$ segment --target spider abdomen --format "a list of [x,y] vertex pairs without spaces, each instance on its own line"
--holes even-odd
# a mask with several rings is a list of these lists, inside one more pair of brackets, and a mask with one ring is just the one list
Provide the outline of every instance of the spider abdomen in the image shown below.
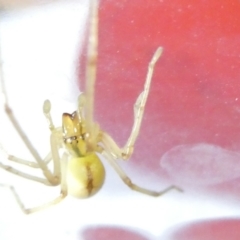
[[92,153],[82,157],[71,158],[68,163],[66,180],[68,188],[68,192],[71,196],[79,198],[85,198],[89,197],[93,195],[100,189],[104,182],[105,176],[105,170],[103,165],[99,158],[95,153]]

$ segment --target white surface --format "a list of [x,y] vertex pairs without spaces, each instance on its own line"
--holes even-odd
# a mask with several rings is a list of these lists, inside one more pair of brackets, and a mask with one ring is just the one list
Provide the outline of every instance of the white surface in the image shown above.
[[[73,111],[78,93],[76,70],[77,57],[80,52],[81,41],[80,37],[83,33],[87,12],[87,1],[73,1],[32,8],[25,10],[4,13],[1,18],[1,41],[4,64],[4,71],[10,103],[16,115],[30,139],[43,156],[49,151],[49,133],[46,122],[42,113],[42,104],[45,98],[52,100],[53,118],[56,125],[61,125],[61,113]],[[240,213],[236,208],[223,204],[217,204],[204,197],[190,197],[187,193],[181,194],[174,191],[164,197],[156,199],[133,192],[128,189],[110,167],[106,166],[107,176],[106,183],[101,191],[91,199],[79,200],[68,197],[60,204],[47,210],[27,216],[22,213],[8,189],[0,188],[0,240],[15,239],[81,239],[80,233],[84,226],[93,225],[107,225],[126,226],[140,229],[149,233],[149,239],[160,235],[167,229],[175,224],[195,219],[223,216],[236,216]],[[27,207],[35,206],[53,199],[59,193],[59,188],[47,187],[12,175],[0,169],[0,183],[6,183],[14,186]],[[32,158],[24,148],[8,121],[2,109],[0,117],[1,121],[0,130],[0,141],[11,153],[23,158],[30,159]],[[158,189],[165,187],[156,184],[157,180],[153,178],[149,179],[147,173],[128,168],[128,172],[135,182]]]

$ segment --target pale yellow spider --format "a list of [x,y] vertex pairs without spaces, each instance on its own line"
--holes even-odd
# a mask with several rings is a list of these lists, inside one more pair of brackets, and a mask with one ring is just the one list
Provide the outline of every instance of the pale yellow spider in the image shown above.
[[[94,86],[96,75],[98,22],[98,1],[91,1],[90,14],[90,28],[86,74],[86,92],[79,95],[77,110],[73,114],[64,113],[62,119],[62,127],[55,127],[50,114],[51,106],[50,101],[46,100],[43,105],[43,112],[48,122],[51,133],[50,137],[51,151],[44,160],[42,159],[22,130],[13,113],[8,103],[6,92],[4,87],[3,74],[1,74],[1,89],[6,113],[16,130],[36,161],[36,163],[27,161],[8,154],[7,158],[12,161],[31,167],[40,168],[45,178],[40,178],[17,170],[0,162],[0,167],[12,173],[25,178],[48,185],[61,185],[61,191],[59,196],[55,199],[43,205],[30,209],[26,209],[12,186],[9,186],[17,201],[24,213],[32,213],[57,203],[64,199],[68,194],[78,198],[86,198],[91,196],[97,192],[104,183],[105,175],[105,170],[97,154],[101,154],[115,170],[126,185],[136,191],[152,196],[159,196],[173,189],[181,191],[181,189],[175,186],[171,186],[161,191],[157,192],[146,189],[134,184],[116,162],[117,158],[125,160],[129,159],[133,152],[135,142],[138,136],[150,87],[154,67],[162,52],[162,47],[158,48],[149,64],[144,90],[139,95],[134,106],[134,123],[128,140],[124,147],[120,148],[111,137],[108,133],[104,132],[93,120],[94,90]],[[53,173],[49,170],[48,165],[49,161],[53,161]],[[60,156],[60,149],[65,149],[64,153]]]

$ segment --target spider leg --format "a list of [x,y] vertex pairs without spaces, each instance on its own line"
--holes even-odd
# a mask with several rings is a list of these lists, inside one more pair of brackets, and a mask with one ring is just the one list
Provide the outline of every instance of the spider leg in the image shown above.
[[94,101],[94,96],[95,84],[97,68],[97,57],[98,51],[97,53],[98,43],[98,0],[94,0],[90,1],[90,17],[89,32],[89,36],[87,50],[86,74],[85,90],[86,102],[85,114],[87,131],[92,135],[92,131],[94,123],[93,121]]
[[161,191],[153,191],[146,188],[140,187],[140,186],[133,183],[132,183],[131,179],[130,179],[119,165],[118,165],[113,156],[106,151],[103,151],[102,154],[108,162],[115,170],[118,174],[124,183],[130,188],[135,191],[148,195],[155,197],[161,196],[166,193],[172,190],[176,190],[182,192],[182,189],[174,185],[172,185],[166,188]]
[[[33,175],[25,173],[14,168],[12,166],[6,165],[0,162],[0,168],[2,168],[11,173],[22,177],[27,179],[42,183],[46,185],[51,185],[47,179],[37,177]],[[7,159],[14,162],[25,165],[29,167],[35,168],[39,168],[38,164],[34,162],[30,161],[27,161],[8,154],[3,148],[0,144],[0,148],[4,154],[5,154]],[[52,158],[51,153],[49,153],[44,160],[44,161],[47,165]]]
[[[42,160],[39,154],[33,146],[29,139],[24,132],[17,120],[12,110],[9,105],[8,100],[7,94],[6,94],[4,78],[2,67],[2,62],[0,58],[0,98],[1,96],[3,101],[5,112],[13,126],[17,132],[27,148],[32,155],[36,161],[36,166],[42,170],[43,174],[48,182],[52,185],[58,185],[60,181],[60,159],[58,154],[56,154],[56,148],[58,149],[60,148],[58,138],[60,130],[54,127],[52,122],[50,113],[51,105],[48,100],[44,102],[43,109],[45,115],[49,121],[49,127],[52,132],[51,137],[51,145],[54,150],[55,154],[52,154],[53,158],[54,168],[54,174],[50,171],[47,165],[49,161]],[[1,163],[0,167],[8,171],[18,175],[38,182],[38,178],[24,173],[17,170]],[[13,161],[24,164],[28,164],[28,161],[23,161],[17,158],[18,157],[13,157]],[[39,182],[43,182],[43,181],[39,179]],[[1,53],[0,56],[1,58]],[[9,155],[11,154],[6,154]]]
[[123,149],[123,155],[125,159],[128,159],[131,155],[133,151],[134,145],[138,136],[141,125],[145,107],[151,83],[153,73],[155,65],[157,61],[161,55],[163,50],[162,47],[159,47],[154,54],[148,66],[148,71],[146,80],[143,91],[138,97],[136,102],[134,106],[134,122],[131,133],[126,144]]
[[15,117],[10,107],[9,107],[5,91],[3,87],[3,79],[1,79],[2,83],[2,93],[5,100],[4,104],[5,108],[5,111],[14,128],[15,128],[17,132],[26,146],[27,148],[35,159],[39,168],[41,168],[43,173],[47,180],[51,183],[56,184],[55,177],[48,168],[46,162],[43,161],[38,153],[31,143],[27,136],[26,136],[18,122]]
[[4,184],[3,185],[1,182],[0,187],[4,187],[9,189],[12,193],[14,197],[22,211],[26,214],[28,213],[23,204],[20,198],[19,197],[19,196],[16,191],[14,187],[10,185]]
[[[43,164],[47,167],[47,164],[53,159],[54,166],[54,170],[51,174],[52,176],[52,180],[47,178],[43,179],[23,172],[16,169],[8,165],[6,165],[0,162],[0,168],[2,168],[14,174],[25,178],[31,180],[36,181],[42,183],[46,185],[58,185],[60,181],[61,176],[60,163],[59,149],[60,147],[58,143],[59,136],[59,132],[55,130],[51,135],[51,142],[52,152],[51,152],[40,162]],[[39,168],[43,171],[42,167],[37,163],[18,158],[14,156],[10,155],[1,147],[2,149],[5,153],[8,160],[21,164],[26,165],[29,167],[35,168]]]
[[[0,150],[2,150],[2,151],[8,160],[19,164],[25,165],[29,167],[35,168],[39,168],[39,166],[36,162],[30,161],[25,160],[17,157],[13,155],[8,154],[6,150],[5,150],[1,144],[0,145]],[[52,157],[51,152],[42,160],[47,164],[49,164],[52,159]]]
[[102,132],[102,141],[104,144],[105,148],[108,148],[108,151],[112,153],[112,154],[116,159],[118,158],[126,160],[129,159],[133,152],[135,143],[139,133],[141,125],[145,107],[149,92],[151,82],[155,64],[161,55],[162,51],[162,47],[159,47],[154,54],[151,61],[150,62],[148,67],[148,71],[146,79],[144,86],[144,90],[141,92],[136,101],[134,107],[134,123],[129,137],[124,147],[120,148],[111,137],[106,132]]
[[25,173],[14,168],[8,165],[6,165],[0,162],[0,168],[4,169],[9,172],[13,174],[17,175],[30,180],[42,183],[46,185],[51,185],[47,179],[41,178]]
[[125,159],[129,159],[133,151],[134,147],[134,145],[138,136],[141,125],[144,112],[146,103],[148,96],[150,87],[155,65],[161,55],[163,50],[162,47],[159,47],[154,54],[150,62],[148,67],[148,71],[145,84],[144,83],[144,88],[143,92],[139,95],[135,103],[134,108],[134,122],[131,133],[126,144],[123,149],[123,156]]
[[61,183],[61,190],[60,195],[51,201],[48,202],[39,206],[32,208],[25,208],[25,207],[15,189],[13,186],[4,184],[0,184],[1,187],[6,187],[11,191],[17,202],[22,211],[26,214],[28,214],[36,212],[47,208],[53,205],[57,204],[63,200],[67,195],[66,173],[67,165],[67,161],[68,157],[67,154],[64,154],[61,160],[61,166],[63,170],[62,172]]
[[[47,165],[48,161],[44,160],[42,160],[40,156],[33,146],[30,141],[25,134],[14,116],[12,111],[8,105],[6,101],[5,103],[5,107],[6,113],[13,125],[16,130],[25,144],[27,148],[33,156],[37,163],[37,165],[42,171],[47,180],[53,185],[55,185],[59,184],[59,175],[60,177],[59,170],[59,159],[58,155],[55,154],[53,157],[54,163],[54,174],[53,172],[52,174]],[[54,148],[58,147],[54,138],[56,134],[57,130],[54,131],[55,134],[51,133],[51,146]],[[18,161],[16,157],[14,158],[13,156],[14,161],[24,164],[22,160]],[[17,175],[24,177],[28,176],[25,174],[18,172],[19,174]],[[3,167],[6,171],[8,169],[2,164],[2,169]],[[16,174],[16,171],[10,171]],[[26,177],[30,180],[32,178]]]
[[[8,155],[7,159],[13,162],[17,162],[16,163],[25,165],[29,167],[35,168],[39,168],[39,165],[35,162],[29,161],[16,157],[12,155]],[[49,164],[51,162],[52,158],[51,151],[43,160],[43,161],[45,164]]]
[[59,126],[59,128],[55,128],[53,123],[50,111],[51,111],[51,103],[49,100],[45,100],[43,106],[43,112],[45,116],[49,126],[49,128],[51,132],[50,140],[51,148],[51,152],[54,165],[54,169],[53,176],[55,176],[56,180],[58,179],[59,180],[61,173],[60,161],[61,161],[59,154],[59,149],[62,148],[63,144],[62,134],[62,130]]

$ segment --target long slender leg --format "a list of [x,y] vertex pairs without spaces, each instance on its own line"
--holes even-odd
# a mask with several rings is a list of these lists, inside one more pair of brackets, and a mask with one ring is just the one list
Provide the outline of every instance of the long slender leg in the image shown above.
[[134,190],[141,193],[155,197],[161,196],[162,195],[172,190],[176,190],[182,192],[182,188],[181,190],[179,187],[172,185],[168,187],[161,191],[154,191],[144,188],[141,187],[133,183],[132,182],[131,180],[125,173],[117,163],[111,154],[110,154],[105,151],[103,151],[102,154],[109,163],[115,170],[126,185],[133,190]]
[[21,200],[18,195],[13,186],[5,184],[0,184],[0,187],[4,187],[9,189],[12,193],[19,206],[23,212],[27,214],[27,212]]
[[61,190],[60,195],[53,200],[39,206],[32,208],[25,208],[25,207],[16,191],[15,190],[13,186],[4,184],[0,184],[0,187],[7,187],[11,191],[17,202],[22,211],[26,214],[28,214],[36,212],[47,208],[53,205],[57,204],[63,200],[67,195],[66,173],[67,166],[67,162],[68,156],[65,154],[64,154],[61,162],[61,166],[63,170],[62,174],[61,183]]
[[[36,161],[35,164],[25,160],[18,158],[14,156],[9,156],[9,160],[25,165],[32,167],[36,167],[41,169],[46,179],[39,178],[25,173],[17,170],[11,167],[0,162],[0,167],[12,173],[25,178],[46,184],[51,185],[58,185],[61,179],[61,188],[62,190],[60,196],[48,203],[36,208],[30,209],[25,209],[18,196],[16,192],[12,186],[8,186],[12,192],[21,208],[25,213],[29,213],[40,210],[46,207],[59,202],[67,195],[67,189],[65,177],[61,175],[60,159],[58,151],[61,146],[59,134],[60,133],[59,129],[55,129],[51,117],[50,113],[51,105],[49,101],[45,101],[43,110],[45,115],[49,121],[49,127],[52,132],[51,137],[51,144],[53,151],[51,158],[51,154],[46,157],[46,159],[42,160],[39,154],[31,143],[18,122],[12,110],[9,105],[7,96],[5,88],[4,76],[2,67],[1,50],[0,48],[0,100],[2,100],[4,105],[5,112],[12,124],[15,129],[21,138],[25,145]],[[54,169],[53,174],[49,169],[47,165],[51,159],[53,157]],[[67,158],[64,154],[63,161],[66,166]]]
[[46,185],[51,185],[47,179],[41,178],[25,173],[14,168],[8,165],[6,165],[0,162],[0,168],[4,169],[9,172],[13,174],[17,175],[30,180],[42,183]]
[[62,146],[62,131],[59,129],[55,129],[52,133],[50,139],[51,146],[51,150],[53,162],[54,167],[53,174],[54,175],[57,182],[59,182],[61,175],[61,160],[59,154],[59,150]]
[[[29,167],[35,168],[39,168],[39,166],[36,162],[30,161],[25,160],[17,157],[13,155],[8,154],[6,150],[5,150],[1,144],[0,145],[0,149],[4,154],[6,159],[8,159],[10,161],[20,164],[25,165]],[[42,160],[46,163],[44,164],[48,164],[52,159],[52,155],[51,152]]]
[[18,122],[15,117],[8,103],[7,96],[5,89],[3,75],[2,70],[2,66],[0,66],[0,70],[1,72],[0,76],[1,88],[1,93],[4,104],[5,111],[7,115],[13,126],[18,133],[22,140],[25,144],[27,148],[33,156],[35,159],[37,163],[42,170],[44,175],[48,181],[54,183],[56,182],[53,175],[49,169],[48,170],[47,164],[43,161],[38,153],[31,143],[27,136],[26,136]]
[[1,187],[6,187],[11,191],[19,206],[24,213],[27,214],[33,213],[44,209],[49,207],[50,206],[54,205],[60,202],[66,197],[65,193],[63,193],[61,192],[59,196],[53,200],[47,203],[37,207],[28,209],[27,207],[26,209],[22,202],[14,187],[10,185],[0,184]]
[[67,190],[66,177],[67,171],[66,173],[67,165],[68,155],[65,153],[62,158],[60,162],[61,162],[61,167],[62,171],[61,178],[61,191],[58,197],[57,197],[51,201],[48,202],[44,204],[37,207],[32,208],[28,209],[25,209],[24,213],[28,214],[43,210],[53,205],[55,205],[61,202],[67,195]]
[[53,174],[56,184],[59,182],[61,173],[60,161],[59,150],[63,145],[62,132],[61,128],[55,128],[53,123],[50,111],[51,111],[51,104],[49,100],[45,100],[44,104],[43,105],[43,112],[48,122],[49,128],[51,132],[50,142],[51,144],[51,153],[53,161],[54,169]]
[[155,65],[162,53],[163,49],[162,47],[159,47],[154,54],[150,62],[148,67],[148,71],[145,84],[144,83],[144,88],[143,92],[139,95],[134,106],[134,122],[131,133],[126,144],[123,149],[123,158],[128,159],[131,155],[133,151],[135,142],[138,136],[144,112],[145,107],[149,92],[150,87]]
[[3,148],[1,145],[1,149],[5,154],[7,159],[16,162],[20,164],[26,165],[30,167],[43,169],[42,165],[44,165],[47,169],[47,165],[52,158],[53,160],[54,166],[54,170],[53,174],[49,171],[52,177],[50,179],[48,178],[45,179],[41,178],[28,174],[27,174],[12,167],[8,165],[6,165],[0,162],[0,168],[2,168],[16,175],[35,181],[42,183],[46,185],[58,185],[60,181],[61,175],[59,149],[61,146],[61,140],[62,138],[60,129],[54,127],[50,113],[51,107],[50,101],[46,100],[44,103],[43,110],[44,108],[44,113],[48,121],[50,130],[52,131],[51,137],[50,142],[51,140],[51,148],[52,152],[49,153],[43,161],[39,156],[39,159],[41,164],[40,165],[38,160],[37,163],[36,163],[24,160],[8,154]]
[[159,47],[154,54],[149,64],[148,71],[145,84],[144,89],[138,97],[135,103],[134,108],[134,123],[132,128],[131,133],[124,147],[122,148],[119,147],[112,138],[112,137],[105,132],[102,132],[102,137],[101,141],[102,141],[105,147],[112,155],[115,159],[122,159],[126,160],[129,159],[134,149],[134,145],[138,136],[141,124],[148,95],[155,64],[161,55],[162,51],[162,47]]
[[84,116],[83,114],[84,114],[83,110],[86,104],[86,97],[84,93],[81,93],[78,98],[78,105],[77,112],[79,120],[82,121],[82,120]]
[[89,33],[88,46],[87,53],[86,74],[86,78],[85,76],[86,81],[85,85],[86,103],[85,113],[86,123],[87,133],[88,131],[91,137],[93,133],[93,131],[92,133],[94,122],[93,122],[94,100],[95,80],[96,80],[97,58],[98,36],[98,0],[94,0],[90,1],[90,20]]
[[[32,145],[28,138],[27,137],[24,133],[17,121],[6,101],[5,106],[6,112],[15,129],[16,129],[21,138],[27,147],[34,157],[36,161],[39,168],[41,168],[44,175],[48,181],[54,185],[58,184],[59,180],[54,176],[48,168],[47,166],[47,162],[43,161],[38,153]],[[19,176],[26,177],[26,175],[24,174],[18,174]],[[3,168],[7,170],[4,166]],[[29,179],[31,179],[30,177]]]
[[[25,134],[15,117],[8,103],[7,95],[5,90],[4,81],[2,70],[2,64],[0,59],[0,77],[1,89],[0,87],[1,95],[3,100],[5,111],[7,115],[13,126],[32,155],[35,159],[37,163],[36,166],[38,166],[42,171],[48,182],[49,182],[53,185],[55,185],[59,184],[59,164],[61,163],[56,164],[57,161],[59,161],[59,158],[55,159],[54,162],[54,173],[57,172],[58,174],[57,176],[51,172],[48,168],[47,164],[48,162],[41,159],[40,155],[38,153],[31,143],[27,136]],[[25,177],[32,180],[38,181],[36,177],[26,174],[3,164],[2,163],[0,167],[8,171],[23,177]],[[50,116],[50,112],[51,104],[46,101],[44,104],[44,111],[45,115],[49,113]],[[13,161],[17,161],[20,163],[24,164],[24,161],[19,160],[19,162],[16,157],[15,157]],[[50,126],[51,121],[49,124],[49,128],[53,131],[54,126],[53,124]],[[57,168],[57,171],[55,171],[55,168]],[[39,180],[40,183],[43,180]],[[1,57],[1,52],[0,55]]]
[[[16,157],[12,155],[8,155],[7,159],[11,161],[16,163],[25,165],[29,167],[35,168],[39,168],[39,165],[35,162],[29,161]],[[43,160],[43,161],[45,164],[49,164],[51,162],[52,158],[51,151]]]

